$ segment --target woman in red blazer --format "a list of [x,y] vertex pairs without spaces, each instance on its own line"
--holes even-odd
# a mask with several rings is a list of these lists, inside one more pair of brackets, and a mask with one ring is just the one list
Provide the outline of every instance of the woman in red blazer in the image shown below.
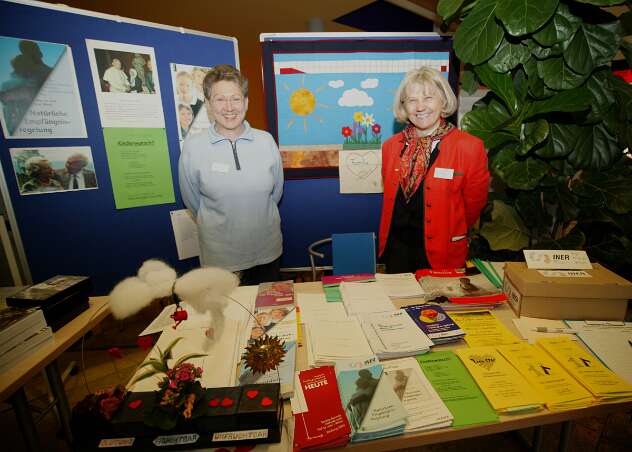
[[412,272],[421,268],[445,269],[463,267],[468,253],[468,228],[476,222],[487,200],[489,181],[486,152],[481,140],[457,129],[445,119],[454,113],[457,107],[457,100],[446,78],[434,68],[422,67],[407,74],[396,92],[393,107],[394,115],[399,122],[407,123],[406,128],[386,141],[382,148],[382,174],[384,190],[379,236],[379,253],[388,273]]

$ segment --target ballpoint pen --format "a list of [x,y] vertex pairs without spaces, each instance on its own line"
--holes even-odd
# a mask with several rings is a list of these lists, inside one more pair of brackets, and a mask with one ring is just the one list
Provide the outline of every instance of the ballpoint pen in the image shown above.
[[565,328],[558,328],[540,327],[536,327],[532,329],[532,331],[548,333],[557,333],[570,334],[574,334],[578,332],[577,330]]

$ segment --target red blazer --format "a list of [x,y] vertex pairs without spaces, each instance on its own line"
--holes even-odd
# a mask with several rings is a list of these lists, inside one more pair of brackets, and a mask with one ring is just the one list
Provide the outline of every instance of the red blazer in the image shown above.
[[[463,266],[468,253],[468,243],[467,236],[468,228],[476,222],[487,200],[489,185],[489,172],[487,166],[487,155],[482,140],[455,128],[439,142],[438,155],[419,189],[423,189],[424,209],[424,241],[428,261],[433,269],[458,268]],[[387,241],[393,212],[393,208],[399,187],[400,154],[404,145],[403,133],[398,133],[385,142],[382,147],[382,176],[384,188],[382,210],[379,233],[379,256],[383,254]]]

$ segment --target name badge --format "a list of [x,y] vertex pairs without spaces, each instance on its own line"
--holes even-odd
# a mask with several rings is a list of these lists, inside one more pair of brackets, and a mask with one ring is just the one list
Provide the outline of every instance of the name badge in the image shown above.
[[211,171],[215,172],[228,173],[229,169],[229,165],[222,163],[214,162],[211,167]]
[[446,179],[450,180],[453,179],[454,173],[454,169],[450,168],[435,168],[434,177],[437,178],[442,179]]

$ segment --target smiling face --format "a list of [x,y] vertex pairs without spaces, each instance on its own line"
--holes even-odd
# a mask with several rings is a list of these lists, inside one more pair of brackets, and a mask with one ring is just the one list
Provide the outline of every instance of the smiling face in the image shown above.
[[417,129],[419,135],[424,136],[429,134],[436,129],[440,122],[445,103],[442,94],[435,88],[431,86],[414,83],[407,87],[405,91],[404,104],[408,119]]
[[180,124],[184,129],[188,128],[191,124],[193,120],[193,114],[191,109],[185,106],[180,106],[179,109],[179,118]]
[[206,103],[210,103],[210,109],[215,122],[215,128],[218,133],[230,139],[236,139],[243,132],[244,126],[243,124],[248,107],[248,98],[243,95],[238,84],[232,81],[222,80],[213,84],[211,89],[210,98]]

